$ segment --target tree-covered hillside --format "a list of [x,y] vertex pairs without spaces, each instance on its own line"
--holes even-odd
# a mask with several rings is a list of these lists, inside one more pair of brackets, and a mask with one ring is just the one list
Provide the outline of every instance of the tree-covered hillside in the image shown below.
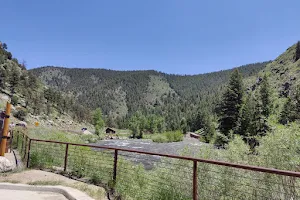
[[289,48],[282,54],[258,73],[256,81],[251,85],[244,87],[245,81],[241,79],[241,75],[237,71],[232,74],[229,82],[222,96],[222,99],[219,104],[219,108],[218,117],[219,121],[218,128],[219,132],[217,133],[214,141],[216,145],[221,146],[233,140],[235,135],[240,135],[244,141],[248,143],[253,151],[257,145],[258,146],[262,138],[273,131],[279,123],[285,125],[300,120],[300,83],[299,79],[300,71],[300,60],[298,55],[300,48],[300,41]]
[[[40,78],[42,82],[49,86],[65,92],[70,92],[75,96],[77,101],[91,109],[100,107],[104,113],[114,125],[127,118],[138,111],[142,111],[143,113],[164,114],[166,120],[175,122],[167,128],[174,129],[183,117],[187,117],[191,107],[197,109],[200,102],[212,104],[208,106],[211,110],[213,104],[218,101],[220,92],[224,83],[226,83],[232,70],[226,70],[218,72],[190,76],[170,75],[151,70],[147,71],[117,71],[102,69],[86,69],[54,67],[49,66],[31,70],[31,72]],[[242,73],[244,77],[256,75],[259,71],[265,67],[268,62],[264,62],[242,66],[238,68]]]
[[51,88],[47,88],[34,74],[26,69],[26,63],[24,60],[21,64],[16,58],[13,58],[12,53],[8,51],[8,44],[0,42],[0,92],[6,94],[11,98],[11,102],[17,109],[13,114],[21,120],[24,120],[27,114],[30,113],[34,115],[38,115],[45,114],[50,115],[56,113],[60,115],[65,114],[69,114],[75,119],[80,120],[89,118],[89,111],[88,111],[74,101],[74,97],[70,94],[65,94]]

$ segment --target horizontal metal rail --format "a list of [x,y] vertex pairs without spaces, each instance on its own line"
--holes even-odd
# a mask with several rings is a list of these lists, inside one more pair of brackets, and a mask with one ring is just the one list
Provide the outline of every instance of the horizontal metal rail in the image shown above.
[[238,164],[228,162],[213,160],[197,158],[185,156],[181,156],[168,154],[157,153],[153,152],[141,151],[123,148],[117,148],[104,146],[94,145],[85,144],[73,143],[56,141],[48,140],[44,140],[31,138],[27,136],[31,141],[43,142],[50,143],[63,144],[68,145],[79,146],[102,149],[113,150],[142,154],[157,156],[172,158],[176,159],[187,160],[196,162],[212,164],[221,166],[225,166],[240,169],[248,170],[252,171],[261,172],[285,176],[298,177],[300,178],[300,172],[291,171],[275,169],[248,165]]

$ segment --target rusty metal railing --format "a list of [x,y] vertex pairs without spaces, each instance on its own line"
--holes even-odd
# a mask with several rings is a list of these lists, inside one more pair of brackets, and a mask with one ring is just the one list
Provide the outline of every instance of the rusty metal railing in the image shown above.
[[[51,145],[52,150],[58,152],[53,155],[63,159],[62,170],[66,172],[69,167],[69,162],[75,162],[76,156],[84,156],[84,154],[75,154],[80,147],[84,151],[92,152],[90,161],[95,159],[102,160],[100,156],[94,158],[92,155],[101,154],[101,157],[108,150],[113,158],[104,164],[109,163],[107,169],[112,170],[111,177],[113,185],[117,184],[118,177],[129,172],[121,172],[127,167],[122,167],[123,161],[119,161],[119,155],[122,157],[130,157],[132,153],[136,155],[143,155],[156,156],[162,159],[169,158],[176,160],[184,161],[184,167],[188,169],[190,167],[192,174],[191,180],[192,186],[191,196],[193,200],[200,199],[208,199],[213,198],[215,191],[225,188],[222,194],[225,196],[232,197],[229,199],[243,199],[243,196],[231,196],[234,195],[240,195],[239,191],[237,192],[226,193],[226,189],[234,191],[234,189],[230,188],[230,183],[234,183],[232,179],[239,178],[242,180],[246,179],[247,181],[239,188],[250,188],[253,190],[250,195],[254,199],[285,199],[288,197],[291,199],[298,199],[299,195],[299,183],[300,173],[295,171],[291,171],[239,164],[221,161],[205,159],[160,153],[149,152],[123,148],[117,148],[105,146],[73,143],[38,139],[28,137],[27,135],[18,136],[18,144],[21,136],[22,140],[22,148],[23,151],[25,147],[24,158],[26,158],[26,167],[31,167],[30,161],[38,158],[31,158],[31,152],[33,156],[39,150],[44,150],[47,144]],[[203,183],[201,176],[211,182],[213,187],[202,187],[205,189],[215,188],[209,198],[207,191],[199,191]],[[275,181],[271,184],[285,184],[290,187],[286,190],[285,185],[273,187],[273,186],[263,187],[259,184],[263,184],[270,183],[267,181]],[[278,187],[278,191],[272,191],[272,197],[262,195],[264,191],[268,191],[270,187],[277,189]],[[218,166],[223,167],[227,167],[226,170],[220,171],[214,169]],[[219,180],[212,175],[217,172],[221,178]],[[220,184],[218,181],[224,181],[222,178],[227,180],[228,177],[228,186],[225,182]],[[244,171],[237,173],[233,170],[244,170]],[[33,144],[36,152],[32,152],[32,146]],[[169,162],[172,166],[172,161],[167,161],[166,166]],[[72,157],[72,161],[68,160],[71,155]],[[118,162],[122,162],[122,164],[118,166]],[[203,197],[199,195],[199,193],[203,194]],[[257,188],[254,187],[257,182]],[[198,168],[200,164],[202,168]],[[286,178],[290,176],[290,180]],[[56,163],[61,163],[61,159],[60,161]],[[180,170],[182,168],[175,168]],[[273,179],[269,177],[276,177]],[[183,185],[182,187],[188,188]],[[219,186],[213,186],[217,184]],[[93,165],[94,167],[98,165]],[[154,177],[152,173],[151,176]]]

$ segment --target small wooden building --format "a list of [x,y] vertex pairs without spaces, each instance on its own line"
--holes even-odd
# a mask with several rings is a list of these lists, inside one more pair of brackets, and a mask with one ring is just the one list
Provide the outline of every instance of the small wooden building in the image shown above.
[[110,128],[107,128],[106,130],[106,134],[115,134],[116,132],[116,131]]

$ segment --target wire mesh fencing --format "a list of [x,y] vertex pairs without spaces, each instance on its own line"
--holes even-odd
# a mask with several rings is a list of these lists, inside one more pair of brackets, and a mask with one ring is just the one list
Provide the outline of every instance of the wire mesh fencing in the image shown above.
[[86,178],[92,183],[98,185],[104,185],[114,191],[115,196],[119,196],[123,199],[151,199],[155,200],[160,199],[173,199],[178,200],[199,199],[204,200],[213,199],[220,200],[251,199],[265,200],[269,199],[282,200],[282,199],[291,200],[300,199],[300,173],[296,172],[229,163],[218,161],[171,155],[139,151],[128,149],[114,148],[103,146],[80,144],[33,139],[25,135],[18,135],[15,142],[20,153],[26,162],[28,167],[43,169],[52,169],[66,173],[79,178]]

